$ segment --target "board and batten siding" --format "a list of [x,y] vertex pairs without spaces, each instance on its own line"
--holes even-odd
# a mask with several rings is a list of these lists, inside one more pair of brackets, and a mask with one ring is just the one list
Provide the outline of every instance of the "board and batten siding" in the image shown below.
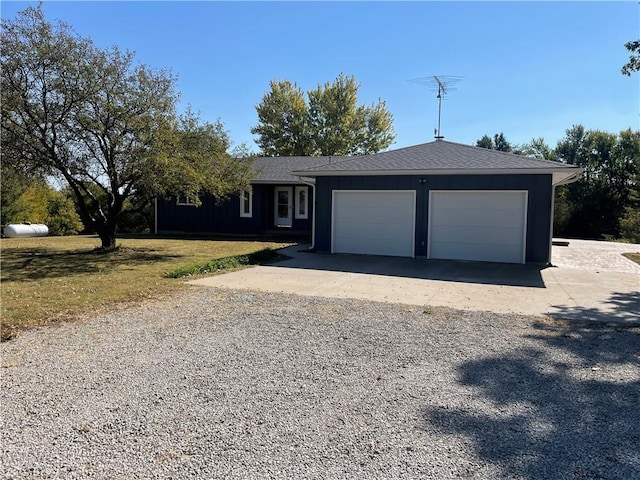
[[527,210],[526,263],[548,263],[550,259],[551,214],[553,189],[551,174],[529,174],[523,175],[510,174],[506,175],[449,175],[417,176],[329,176],[316,178],[316,231],[315,246],[318,251],[331,252],[331,210],[333,190],[416,190],[415,256],[425,257],[427,253],[429,214],[429,190],[524,190],[528,191]]
[[[158,199],[157,205],[158,209],[157,227],[159,232],[181,232],[197,234],[228,234],[251,235],[274,231],[274,185],[255,184],[253,188],[252,217],[240,217],[240,200],[236,194],[223,201],[217,203],[212,196],[204,196],[200,207],[176,205],[176,198],[164,199]],[[308,204],[309,214],[307,219],[300,219],[293,216],[292,227],[287,231],[293,234],[307,235],[311,234],[311,225],[313,213],[312,197],[312,191],[310,186],[308,196]],[[296,185],[281,185],[291,187],[294,193]]]
[[207,196],[201,198],[202,203],[199,207],[177,205],[175,198],[165,199],[158,199],[158,232],[177,232],[210,234],[217,233],[232,234],[230,233],[248,234],[261,229],[261,220],[262,216],[261,202],[257,201],[256,196],[262,193],[254,190],[251,218],[240,218],[240,204],[238,196],[233,196],[221,202],[216,202],[214,198]]

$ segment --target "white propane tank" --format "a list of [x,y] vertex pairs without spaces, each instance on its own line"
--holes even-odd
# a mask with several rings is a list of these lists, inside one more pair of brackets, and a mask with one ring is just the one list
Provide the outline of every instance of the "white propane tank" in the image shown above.
[[38,237],[47,236],[49,232],[48,227],[44,224],[37,224],[25,223],[23,224],[11,224],[4,227],[3,233],[4,237],[10,238],[23,237]]

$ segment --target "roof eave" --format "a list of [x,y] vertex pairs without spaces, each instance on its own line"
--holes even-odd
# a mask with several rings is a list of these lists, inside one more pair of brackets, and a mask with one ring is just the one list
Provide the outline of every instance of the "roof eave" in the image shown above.
[[584,170],[581,168],[574,168],[570,172],[564,171],[557,171],[553,173],[553,180],[552,184],[555,186],[564,185],[576,182],[581,176]]
[[298,184],[302,185],[306,184],[296,177],[295,179],[286,179],[266,180],[256,179],[250,180],[250,184],[256,184],[254,185],[260,184],[271,185]]
[[292,175],[309,177],[330,176],[399,176],[442,175],[497,175],[520,174],[549,174],[553,175],[553,185],[571,182],[577,180],[582,172],[581,168],[564,168],[560,169],[546,168],[532,168],[490,169],[445,169],[413,170],[350,170],[341,171],[337,170],[325,171],[294,171]]

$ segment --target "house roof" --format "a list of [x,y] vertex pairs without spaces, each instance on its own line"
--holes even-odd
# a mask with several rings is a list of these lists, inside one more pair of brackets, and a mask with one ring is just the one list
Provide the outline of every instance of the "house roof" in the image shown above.
[[292,173],[294,171],[311,169],[320,165],[329,164],[334,158],[345,159],[349,157],[308,157],[292,156],[290,157],[258,157],[253,165],[258,175],[250,182],[255,184],[282,183],[286,183],[303,184],[300,178]]
[[312,167],[294,169],[294,175],[313,177],[321,176],[378,175],[420,175],[469,174],[505,174],[509,173],[524,174],[532,173],[536,174],[545,173],[553,174],[553,184],[568,183],[578,178],[582,170],[578,167],[557,162],[539,159],[446,141],[439,140],[432,142],[371,155],[348,157],[333,157],[333,163],[326,162]]

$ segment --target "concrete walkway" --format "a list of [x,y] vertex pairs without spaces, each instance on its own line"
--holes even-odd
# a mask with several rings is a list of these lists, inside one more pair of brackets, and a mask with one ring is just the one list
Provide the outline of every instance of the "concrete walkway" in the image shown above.
[[553,248],[553,267],[542,268],[528,265],[512,265],[491,263],[446,261],[372,256],[315,254],[304,252],[305,246],[291,247],[282,251],[293,258],[270,266],[261,266],[191,281],[193,285],[287,293],[335,298],[349,298],[427,306],[431,305],[492,312],[550,316],[569,319],[587,319],[627,324],[640,322],[640,266],[622,256],[621,253],[640,252],[640,245],[574,240],[559,240]]

